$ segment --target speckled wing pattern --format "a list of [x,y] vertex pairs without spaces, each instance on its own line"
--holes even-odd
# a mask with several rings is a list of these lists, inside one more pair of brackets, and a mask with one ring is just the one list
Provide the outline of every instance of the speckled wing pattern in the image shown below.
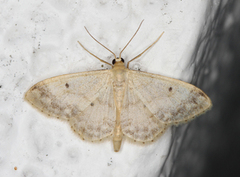
[[123,106],[121,116],[122,123],[121,123],[123,134],[138,141],[152,141],[157,135],[161,135],[165,131],[167,127],[173,124],[177,125],[180,123],[185,123],[210,109],[212,105],[211,101],[205,93],[193,85],[174,79],[159,75],[138,71],[129,70],[128,77],[128,85],[125,92],[125,97],[123,101]]
[[108,70],[104,70],[100,71],[92,71],[72,74],[68,74],[47,79],[36,84],[26,93],[25,98],[27,100],[35,107],[48,116],[55,117],[69,122],[73,130],[83,138],[91,140],[99,140],[112,134],[114,128],[116,116],[111,79],[112,81],[111,72]]

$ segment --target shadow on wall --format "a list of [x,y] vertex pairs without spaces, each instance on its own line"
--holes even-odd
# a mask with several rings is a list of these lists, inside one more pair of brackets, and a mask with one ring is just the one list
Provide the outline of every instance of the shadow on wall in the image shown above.
[[[189,124],[177,128],[173,128],[173,140],[171,150],[161,173],[163,176],[176,177],[209,177],[216,176],[221,177],[232,176],[236,176],[240,174],[239,166],[240,162],[240,121],[239,117],[240,113],[240,96],[239,92],[240,88],[240,1],[228,0],[230,1],[221,1],[213,15],[213,9],[210,8],[206,15],[206,25],[202,30],[190,65],[194,64],[195,66],[192,83],[203,90],[212,99],[213,105],[212,110]],[[168,173],[169,164],[171,169]]]

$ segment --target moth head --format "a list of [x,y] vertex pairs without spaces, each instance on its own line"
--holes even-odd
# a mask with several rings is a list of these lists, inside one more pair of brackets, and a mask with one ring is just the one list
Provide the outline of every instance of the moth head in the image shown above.
[[118,56],[116,61],[116,59],[113,59],[112,62],[113,66],[116,62],[119,63],[124,63],[124,59],[122,57],[120,61],[119,57]]
[[[121,51],[119,54],[119,57],[116,57],[116,54],[109,49],[98,41],[98,40],[93,37],[87,29],[85,26],[85,28],[89,35],[98,43],[106,49],[113,54],[115,59],[111,62],[113,63],[111,64],[103,60],[96,56],[92,53],[87,50],[78,40],[78,42],[83,48],[85,50],[93,56],[95,57],[102,62],[111,66],[112,68],[114,64],[116,66],[117,65],[122,67],[123,65],[124,67],[124,61],[121,57],[122,52],[123,52],[128,45],[132,40],[133,39],[140,28],[142,23],[143,23],[143,19],[139,26],[137,30],[129,41]],[[127,67],[128,69],[129,67],[129,63],[134,60],[138,58],[145,52],[150,48],[160,39],[163,34],[163,33],[157,38],[158,39],[154,42],[146,49],[141,53],[134,58],[129,61],[128,60]]]

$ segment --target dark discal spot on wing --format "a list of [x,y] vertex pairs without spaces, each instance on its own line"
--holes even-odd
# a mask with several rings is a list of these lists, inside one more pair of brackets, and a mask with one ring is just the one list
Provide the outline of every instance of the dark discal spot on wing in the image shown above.
[[69,88],[69,84],[67,82],[65,85],[66,88]]
[[94,103],[89,104],[92,106],[94,106]]
[[172,90],[172,87],[169,87],[169,92],[173,91]]

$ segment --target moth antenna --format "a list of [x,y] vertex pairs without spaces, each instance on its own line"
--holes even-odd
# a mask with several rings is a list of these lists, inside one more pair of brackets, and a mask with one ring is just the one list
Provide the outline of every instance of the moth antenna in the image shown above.
[[121,51],[119,55],[120,60],[121,58],[121,54],[132,40],[135,36],[139,30],[144,20],[142,20],[137,30],[129,41]]
[[101,43],[95,38],[94,38],[85,26],[84,27],[89,35],[98,43],[110,52],[114,55],[115,59],[117,59],[116,55],[114,54],[116,53],[114,53],[109,49]]
[[111,66],[113,66],[113,65],[101,59],[89,51],[78,41],[78,42],[83,49],[96,58],[102,62]]
[[158,42],[158,41],[162,36],[164,33],[163,31],[162,34],[158,37],[156,41],[155,41],[147,48],[141,53],[129,61],[127,65],[127,68],[129,68],[129,66],[130,62],[131,62],[136,59],[138,58],[150,48],[157,42]]

